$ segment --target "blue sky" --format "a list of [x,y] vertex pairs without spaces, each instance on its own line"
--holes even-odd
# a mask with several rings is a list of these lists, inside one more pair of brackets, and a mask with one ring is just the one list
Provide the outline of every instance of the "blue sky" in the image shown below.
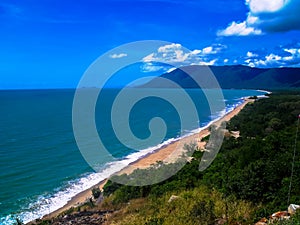
[[[220,65],[229,65],[240,64],[255,67],[280,67],[285,66],[300,67],[300,19],[297,15],[300,10],[300,0],[185,0],[109,0],[105,1],[97,0],[75,1],[63,0],[25,0],[21,1],[7,0],[0,0],[0,88],[38,88],[75,87],[83,74],[90,64],[101,55],[111,49],[125,43],[143,40],[163,40],[174,44],[167,46],[162,46],[165,51],[165,61],[175,60],[180,67],[180,62],[187,61],[191,64]],[[163,72],[170,68],[163,69],[148,60],[154,60],[164,56],[158,51],[150,55],[145,55],[145,63],[142,72]],[[113,58],[126,57],[126,52],[118,54]],[[183,50],[183,46],[191,50],[188,54]]]

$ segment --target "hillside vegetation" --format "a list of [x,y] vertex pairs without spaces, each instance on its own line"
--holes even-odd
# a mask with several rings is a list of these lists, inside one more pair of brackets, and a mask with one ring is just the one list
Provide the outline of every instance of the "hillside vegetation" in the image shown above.
[[[262,89],[271,90],[293,88],[300,88],[300,68],[268,68],[270,69],[254,68],[240,65],[230,66],[198,66],[188,66],[173,70],[172,72],[161,75],[161,77],[175,82],[183,88],[199,88],[199,87],[192,78],[191,75],[197,78],[197,79],[202,86],[200,88],[218,88],[215,84],[211,82],[213,76],[216,78],[221,88],[225,89],[229,89],[233,88],[238,89]],[[170,82],[165,83],[160,78],[154,78],[154,79],[143,85],[143,87],[155,87],[170,88],[172,87]]]
[[[263,217],[267,217],[274,212],[287,209],[288,203],[287,201],[291,170],[291,166],[298,116],[300,112],[300,96],[296,93],[291,94],[273,94],[269,99],[262,99],[245,107],[240,114],[233,118],[228,125],[228,129],[232,131],[239,130],[241,136],[237,138],[231,137],[225,139],[220,152],[210,167],[203,172],[198,171],[199,162],[203,153],[196,151],[194,155],[194,159],[175,175],[164,182],[150,186],[138,187],[121,185],[109,181],[105,187],[104,192],[107,197],[102,207],[107,207],[118,211],[110,220],[115,224],[216,224],[217,220],[221,224],[251,224]],[[298,146],[297,151],[295,169],[293,179],[291,197],[291,203],[300,203],[300,151]],[[168,201],[173,194],[173,201]]]

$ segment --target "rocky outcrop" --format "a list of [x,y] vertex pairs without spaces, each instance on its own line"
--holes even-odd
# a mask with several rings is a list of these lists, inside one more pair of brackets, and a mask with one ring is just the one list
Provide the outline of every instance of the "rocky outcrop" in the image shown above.
[[[113,212],[111,211],[82,211],[84,212],[79,212],[70,214],[52,219],[49,221],[51,225],[99,225],[103,224],[107,221],[107,217]],[[41,224],[39,223],[43,221],[35,221],[37,222],[33,224]]]

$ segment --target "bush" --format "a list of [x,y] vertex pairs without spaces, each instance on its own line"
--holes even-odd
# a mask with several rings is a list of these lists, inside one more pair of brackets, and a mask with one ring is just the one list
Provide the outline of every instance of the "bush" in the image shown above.
[[94,198],[94,199],[98,199],[99,198],[101,194],[101,189],[100,191],[99,187],[95,188],[92,189],[92,194]]

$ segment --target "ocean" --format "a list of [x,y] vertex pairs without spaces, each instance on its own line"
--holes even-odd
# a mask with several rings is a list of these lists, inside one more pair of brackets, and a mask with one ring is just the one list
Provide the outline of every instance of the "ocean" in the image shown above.
[[[186,91],[193,101],[197,109],[199,119],[196,126],[187,127],[183,132],[180,125],[180,116],[170,103],[159,98],[151,97],[139,102],[132,110],[129,118],[129,122],[133,133],[139,138],[146,138],[150,135],[148,125],[152,117],[160,117],[164,120],[167,128],[164,138],[160,143],[153,143],[146,145],[140,145],[138,150],[125,146],[114,134],[110,118],[111,112],[110,110],[115,97],[119,93],[119,89],[107,89],[103,90],[97,101],[95,119],[99,136],[114,159],[113,161],[101,161],[96,173],[84,159],[76,143],[72,126],[72,106],[75,90],[69,89],[61,89],[57,90],[6,90],[0,91],[0,181],[0,224],[12,224],[17,217],[25,223],[56,210],[64,205],[76,194],[96,184],[110,175],[122,165],[130,163],[160,147],[162,144],[166,144],[198,130],[232,109],[242,102],[242,98],[247,96],[264,95],[263,91],[249,90],[223,90],[224,99],[226,108],[211,112],[202,90],[191,89]],[[171,89],[164,90],[171,95],[177,90]]]

